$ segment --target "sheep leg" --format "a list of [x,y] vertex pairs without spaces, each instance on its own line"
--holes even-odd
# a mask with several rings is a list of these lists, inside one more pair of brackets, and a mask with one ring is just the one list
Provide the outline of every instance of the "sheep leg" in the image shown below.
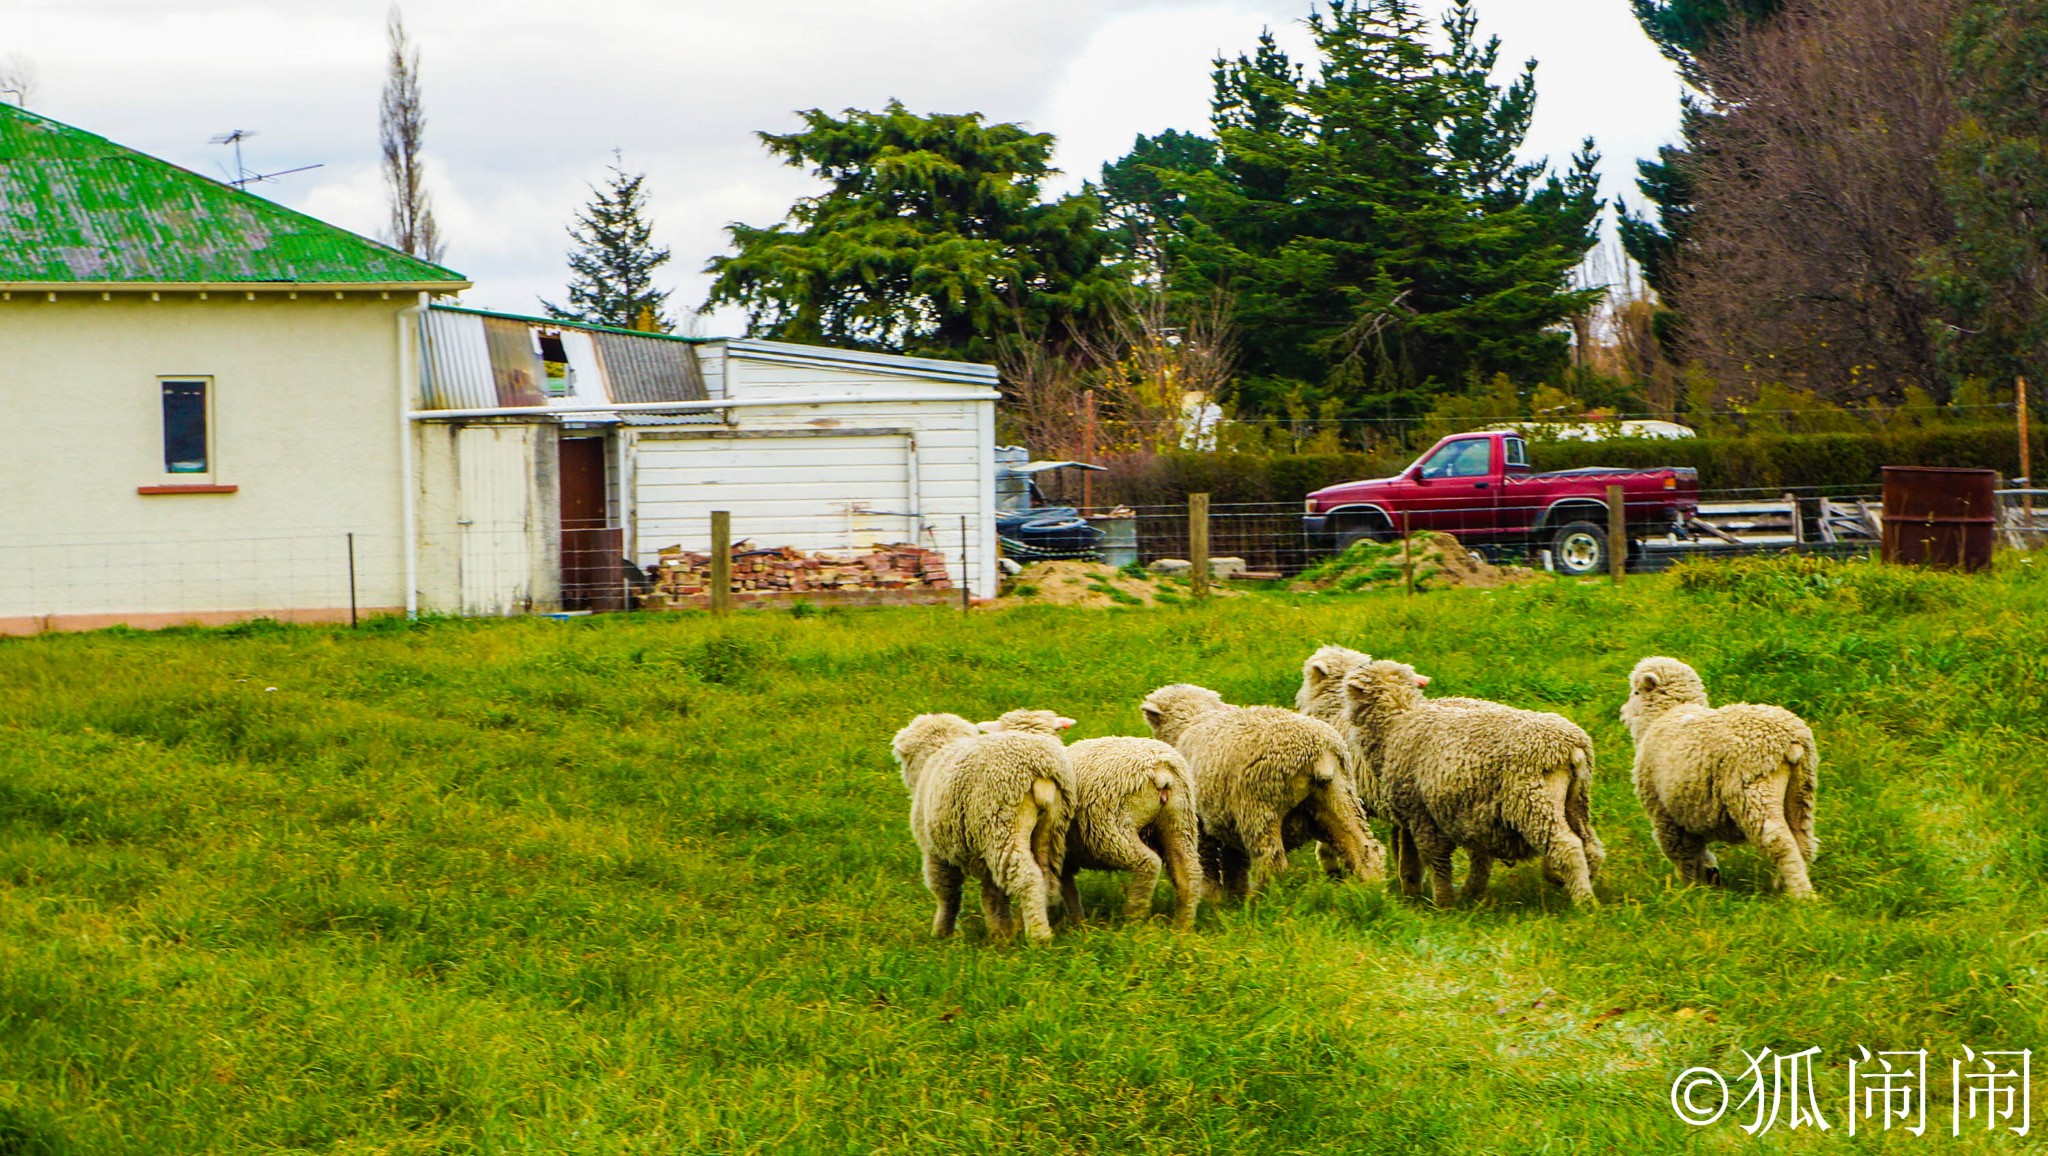
[[1332,842],[1324,841],[1318,843],[1316,853],[1317,861],[1327,876],[1333,880],[1342,878],[1345,873],[1346,867],[1342,854]]
[[1331,838],[1350,871],[1362,882],[1379,882],[1385,878],[1385,852],[1362,821],[1362,811],[1332,791],[1318,791],[1313,797],[1315,815]]
[[1597,904],[1591,885],[1592,870],[1586,850],[1586,841],[1576,833],[1567,811],[1567,803],[1572,784],[1571,770],[1556,770],[1544,775],[1544,786],[1549,802],[1549,833],[1543,841],[1545,872],[1561,880],[1574,905]]
[[1154,895],[1162,866],[1160,858],[1147,850],[1147,859],[1131,868],[1127,885],[1124,917],[1126,921],[1143,922],[1149,919]]
[[938,904],[933,924],[933,935],[943,938],[952,935],[956,929],[964,881],[964,872],[927,854],[923,861],[924,877],[928,888],[936,899]]
[[1434,901],[1440,907],[1448,908],[1454,904],[1455,894],[1452,881],[1453,859],[1456,844],[1432,823],[1425,820],[1405,827],[1415,841],[1418,855],[1430,867]]
[[1484,898],[1488,889],[1493,861],[1492,856],[1481,852],[1473,851],[1469,853],[1468,875],[1461,891],[1462,902],[1474,903]]
[[979,878],[981,899],[990,939],[1006,941],[1013,937],[1015,930],[1011,901],[1009,895],[989,875],[983,875]]
[[1262,890],[1268,882],[1284,873],[1288,865],[1283,832],[1283,817],[1275,816],[1270,822],[1252,831],[1245,850],[1250,860],[1248,871],[1248,894]]
[[1667,859],[1677,867],[1683,880],[1688,883],[1719,884],[1718,870],[1713,857],[1707,850],[1706,840],[1684,828],[1667,814],[1659,811],[1652,814],[1656,838]]
[[1416,844],[1411,833],[1399,824],[1393,824],[1390,830],[1390,839],[1394,846],[1402,892],[1408,896],[1420,896],[1422,888],[1422,866]]
[[1783,769],[1749,786],[1745,791],[1745,802],[1740,824],[1749,840],[1776,865],[1779,883],[1793,898],[1812,898],[1813,892],[1806,864],[1794,832],[1784,820],[1784,807],[1788,776]]
[[1060,891],[1068,922],[1077,927],[1085,925],[1085,914],[1075,881],[1077,869],[1069,869],[1063,875],[1060,882]]
[[1194,840],[1172,830],[1162,830],[1165,868],[1176,891],[1175,924],[1181,930],[1192,929],[1199,900],[1201,876]]

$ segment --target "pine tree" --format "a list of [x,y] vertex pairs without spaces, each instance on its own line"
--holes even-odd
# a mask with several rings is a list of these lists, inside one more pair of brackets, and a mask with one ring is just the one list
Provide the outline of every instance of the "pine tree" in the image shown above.
[[734,303],[748,310],[750,333],[773,338],[932,356],[994,360],[998,343],[1020,335],[1057,337],[1074,318],[1100,306],[1128,280],[1103,264],[1111,242],[1098,227],[1102,207],[1092,192],[1041,200],[1054,138],[1007,123],[986,124],[979,113],[918,115],[893,100],[880,112],[847,109],[842,118],[809,109],[801,132],[760,135],[770,151],[828,183],[827,191],[793,204],[785,222],[765,228],[736,224],[728,227],[735,251],[706,265],[715,279],[705,307]]
[[1476,18],[1467,0],[1453,0],[1440,49],[1409,0],[1356,0],[1308,18],[1320,60],[1312,76],[1265,35],[1252,55],[1217,63],[1212,113],[1219,162],[1195,173],[1152,167],[1159,182],[1185,199],[1172,276],[1176,292],[1200,294],[1226,286],[1236,300],[1245,369],[1236,400],[1242,412],[1336,407],[1352,418],[1398,417],[1426,411],[1435,395],[1504,371],[1524,380],[1564,369],[1568,345],[1558,324],[1585,308],[1596,291],[1571,290],[1568,274],[1593,244],[1600,203],[1590,140],[1563,176],[1545,176],[1545,161],[1517,161],[1534,107],[1533,61],[1504,89],[1490,82],[1499,44],[1479,39]]
[[615,327],[670,332],[674,323],[664,310],[670,292],[654,289],[653,272],[670,259],[670,249],[652,245],[652,223],[646,218],[645,173],[626,174],[621,154],[615,149],[609,178],[602,189],[592,186],[593,197],[568,231],[575,245],[566,258],[573,276],[567,290],[567,307],[543,301],[547,316]]

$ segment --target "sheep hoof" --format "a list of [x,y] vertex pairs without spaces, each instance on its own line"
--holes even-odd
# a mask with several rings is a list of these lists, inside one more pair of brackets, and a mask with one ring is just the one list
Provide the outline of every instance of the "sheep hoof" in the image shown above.
[[1700,881],[1709,887],[1721,887],[1723,883],[1721,874],[1717,866],[1707,866],[1700,874]]

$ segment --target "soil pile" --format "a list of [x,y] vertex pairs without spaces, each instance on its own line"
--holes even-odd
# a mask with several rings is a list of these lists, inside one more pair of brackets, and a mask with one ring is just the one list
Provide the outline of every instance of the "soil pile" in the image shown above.
[[[1145,606],[1184,601],[1191,597],[1185,577],[1148,574],[1137,576],[1101,563],[1066,560],[1035,563],[1024,567],[1019,574],[1007,580],[999,605],[1047,604],[1084,607]],[[1212,595],[1221,596],[1232,594],[1213,581],[1210,587]]]
[[[1447,534],[1421,531],[1409,539],[1409,557],[1418,591],[1465,587],[1492,588],[1536,579],[1536,573],[1523,566],[1494,566]],[[1354,543],[1341,554],[1309,568],[1288,585],[1290,590],[1313,592],[1340,592],[1401,587],[1404,581],[1401,543],[1363,540]]]

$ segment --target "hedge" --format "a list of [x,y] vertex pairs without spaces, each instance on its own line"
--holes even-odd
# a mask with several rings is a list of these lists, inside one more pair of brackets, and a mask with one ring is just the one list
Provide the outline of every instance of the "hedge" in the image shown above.
[[[1954,426],[1881,431],[1740,436],[1667,440],[1621,439],[1598,442],[1544,441],[1530,444],[1534,467],[1542,471],[1594,466],[1689,466],[1697,469],[1703,490],[1850,487],[1876,491],[1885,465],[1993,468],[2008,478],[2018,474],[2018,437],[2011,425]],[[1295,502],[1314,489],[1344,481],[1389,476],[1407,466],[1419,453],[1275,455],[1178,451],[1110,461],[1108,475],[1096,475],[1092,484],[1094,505],[1162,505],[1183,502],[1188,493],[1207,491],[1216,504]],[[2033,432],[2033,460],[2037,473],[2048,470],[2048,430]],[[1078,486],[1068,486],[1068,499],[1078,498]]]

